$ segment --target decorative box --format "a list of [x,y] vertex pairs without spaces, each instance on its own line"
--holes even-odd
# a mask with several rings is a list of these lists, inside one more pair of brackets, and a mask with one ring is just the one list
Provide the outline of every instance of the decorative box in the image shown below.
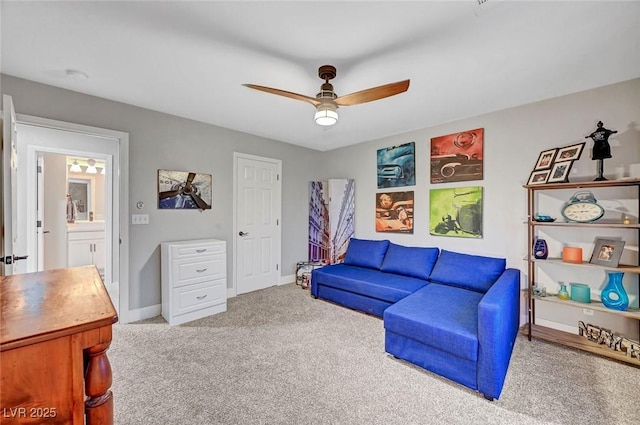
[[591,303],[590,288],[588,285],[579,283],[570,283],[571,289],[571,300],[578,302],[585,303]]

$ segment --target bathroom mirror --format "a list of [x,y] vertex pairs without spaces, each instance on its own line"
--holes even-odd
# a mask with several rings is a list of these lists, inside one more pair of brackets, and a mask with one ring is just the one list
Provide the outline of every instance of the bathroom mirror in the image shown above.
[[68,193],[71,195],[73,203],[76,205],[77,215],[76,220],[83,221],[89,220],[89,207],[91,204],[91,180],[87,179],[70,178],[69,181]]

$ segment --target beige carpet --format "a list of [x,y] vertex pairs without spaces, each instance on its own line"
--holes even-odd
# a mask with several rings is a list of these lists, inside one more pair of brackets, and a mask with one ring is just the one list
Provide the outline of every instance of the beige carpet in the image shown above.
[[239,296],[229,300],[227,312],[172,328],[161,317],[128,325],[116,325],[109,356],[114,371],[115,424],[185,424],[558,424],[640,424],[640,369],[556,345],[518,337],[501,399],[491,402],[467,388],[393,358],[384,352],[384,332],[381,320],[309,296],[309,291],[290,284]]

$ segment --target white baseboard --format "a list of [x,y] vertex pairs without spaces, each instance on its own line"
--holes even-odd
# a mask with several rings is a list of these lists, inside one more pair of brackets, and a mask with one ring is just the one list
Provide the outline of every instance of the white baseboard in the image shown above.
[[[277,284],[277,286],[283,285],[295,282],[296,278],[295,274],[291,274],[291,275],[284,276],[280,276],[279,281]],[[237,296],[237,292],[235,287],[231,287],[233,288],[227,288],[227,297],[228,299]]]
[[[129,314],[128,316],[129,322],[133,322],[146,319],[152,318],[157,316],[161,314],[161,304],[155,305],[133,310],[129,310]],[[290,274],[292,275],[281,276],[278,285],[283,285],[295,282],[295,274]],[[237,296],[235,288],[227,288],[227,294],[228,298],[231,298]]]
[[296,277],[295,274],[290,274],[292,275],[281,276],[278,285],[283,285],[291,283],[293,283],[296,281]]
[[576,326],[572,326],[559,323],[548,320],[537,318],[536,320],[536,324],[554,329],[560,330],[569,333],[574,334],[578,334],[578,328],[576,324]]
[[520,314],[519,319],[519,325],[518,327],[520,328],[528,323],[528,315],[524,314]]
[[227,299],[235,297],[237,295],[235,286],[231,288],[227,288]]
[[133,310],[129,310],[128,318],[129,322],[133,322],[146,319],[152,318],[157,316],[161,314],[161,304],[156,304],[158,305],[154,305]]

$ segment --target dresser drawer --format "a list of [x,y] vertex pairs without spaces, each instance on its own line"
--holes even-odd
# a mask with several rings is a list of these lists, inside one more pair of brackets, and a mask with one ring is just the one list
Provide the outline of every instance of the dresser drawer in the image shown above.
[[171,247],[171,254],[174,259],[197,257],[198,256],[209,256],[213,254],[221,254],[225,253],[225,244],[221,243],[217,243],[215,244],[189,245],[184,246],[178,245]]
[[173,300],[174,306],[173,314],[177,315],[219,304],[226,303],[226,281],[215,281],[213,282],[206,282],[173,290]]
[[209,257],[201,259],[178,260],[174,260],[172,270],[173,274],[172,279],[172,285],[174,288],[192,284],[205,280],[209,280],[222,279],[226,278],[226,259],[221,255],[216,257]]

